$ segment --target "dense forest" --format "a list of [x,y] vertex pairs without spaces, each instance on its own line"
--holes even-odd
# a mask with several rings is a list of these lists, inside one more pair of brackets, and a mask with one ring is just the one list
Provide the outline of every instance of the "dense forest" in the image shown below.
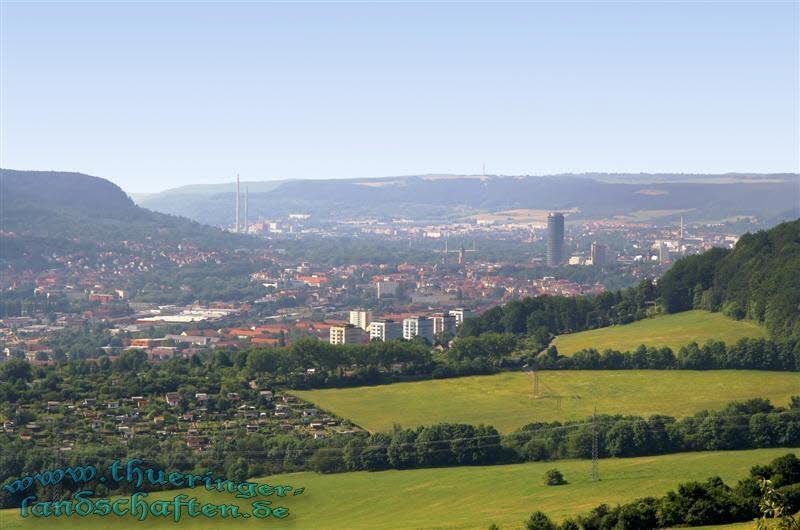
[[637,286],[616,291],[608,291],[598,295],[573,297],[553,296],[529,297],[519,301],[515,300],[493,308],[474,318],[466,319],[458,333],[460,337],[477,336],[486,332],[524,334],[540,337],[545,337],[619,324],[625,324],[646,318],[650,310],[655,307],[659,291],[653,281],[645,280]]
[[675,263],[659,282],[658,287],[663,306],[667,312],[677,312],[694,308],[720,311],[736,319],[746,318],[764,324],[774,337],[800,337],[800,220],[780,224],[772,229],[742,236],[733,250],[713,249],[699,255],[686,257]]
[[0,169],[0,198],[3,214],[3,234],[0,239],[3,250],[0,264],[37,270],[54,267],[51,256],[54,252],[97,252],[97,247],[110,246],[120,249],[124,247],[122,242],[154,242],[163,245],[189,244],[208,249],[231,249],[257,246],[255,239],[230,233],[183,218],[148,210],[135,205],[124,191],[108,180],[79,173],[35,171],[20,171]]

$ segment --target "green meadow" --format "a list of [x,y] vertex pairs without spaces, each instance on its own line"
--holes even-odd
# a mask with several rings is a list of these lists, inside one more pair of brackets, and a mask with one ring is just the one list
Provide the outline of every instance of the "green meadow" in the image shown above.
[[[519,528],[533,510],[539,509],[558,519],[584,512],[602,503],[617,504],[645,496],[659,496],[683,482],[717,476],[730,483],[746,476],[751,466],[799,449],[763,449],[759,450],[691,453],[624,459],[600,460],[601,481],[597,484],[590,479],[590,461],[571,460],[498,466],[444,468],[401,471],[365,472],[325,475],[306,472],[256,479],[261,484],[303,486],[306,491],[300,496],[270,497],[274,505],[289,508],[289,515],[283,519],[227,519],[184,516],[179,524],[160,518],[151,517],[143,522],[125,517],[20,518],[18,509],[0,511],[0,529],[38,529],[56,526],[60,529],[95,529],[184,528],[188,529],[241,528],[313,528],[320,529],[369,528],[486,528],[493,522],[504,528]],[[147,500],[170,499],[179,493],[186,493],[202,502],[238,504],[244,512],[254,499],[237,499],[231,494],[211,493],[198,489],[152,493]],[[563,486],[543,486],[544,471],[554,467],[560,469],[569,483]]]
[[[717,409],[732,401],[761,397],[769,399],[776,405],[785,405],[791,396],[800,394],[800,373],[726,370],[716,371],[694,371],[623,370],[617,371],[538,371],[541,398],[534,398],[532,376],[525,372],[506,372],[498,374],[355,388],[298,391],[294,393],[371,431],[389,431],[395,423],[407,428],[441,422],[449,422],[492,425],[502,432],[509,432],[530,422],[583,419],[591,415],[595,405],[600,414],[625,414],[646,416],[657,413],[679,417],[689,415],[703,409]],[[555,395],[563,396],[559,407]]]
[[739,321],[728,318],[722,314],[699,310],[693,310],[679,313],[659,316],[624,325],[614,326],[576,333],[561,335],[555,339],[555,344],[562,355],[571,355],[583,349],[594,348],[601,352],[606,349],[625,351],[633,350],[642,344],[658,347],[668,346],[676,353],[680,347],[695,341],[701,345],[710,339],[720,340],[732,344],[743,338],[757,338],[767,336],[764,328],[750,321]]

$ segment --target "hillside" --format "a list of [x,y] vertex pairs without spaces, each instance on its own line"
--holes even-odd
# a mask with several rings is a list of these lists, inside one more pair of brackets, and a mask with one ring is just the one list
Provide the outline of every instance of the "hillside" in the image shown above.
[[[688,220],[717,219],[738,215],[774,216],[779,214],[793,217],[797,215],[796,195],[799,181],[796,175],[630,175],[589,174],[585,175],[507,176],[426,175],[364,179],[291,180],[248,183],[250,194],[250,211],[254,217],[276,218],[293,212],[308,213],[321,218],[338,218],[343,214],[368,217],[456,218],[473,213],[517,209],[578,209],[582,218],[612,217],[633,212],[662,211],[683,212]],[[231,185],[188,186],[142,197],[141,205],[163,212],[185,216],[208,224],[223,225],[230,223],[235,188]]]
[[737,319],[745,318],[764,324],[774,337],[800,337],[800,220],[780,224],[772,229],[742,236],[733,250],[713,249],[700,255],[686,257],[675,263],[659,282],[659,288],[664,307],[670,314],[694,308],[718,311]]
[[[596,296],[565,297],[557,296],[540,296],[514,300],[492,308],[473,318],[465,320],[459,331],[459,337],[473,337],[488,332],[523,334],[536,338],[543,348],[552,336],[605,328],[645,319],[654,310],[674,314],[696,309],[717,312],[736,320],[748,319],[765,327],[771,339],[787,343],[787,348],[792,350],[800,337],[800,219],[782,223],[770,229],[742,236],[733,249],[713,248],[700,254],[681,257],[662,277],[643,281],[637,286],[617,291],[608,291]],[[701,330],[702,326],[692,325],[698,331],[673,329],[675,340],[692,336],[712,338],[716,330]],[[722,333],[738,326],[723,318],[715,324],[724,323]],[[596,332],[601,338],[631,327]],[[646,343],[644,338],[631,337],[631,342]],[[649,324],[658,328],[658,320]],[[602,343],[590,347],[603,348]]]
[[743,371],[630,370],[618,371],[539,371],[539,377],[544,396],[562,395],[560,410],[556,400],[549,397],[533,399],[533,380],[528,372],[506,372],[498,374],[365,387],[295,391],[298,396],[372,431],[390,431],[395,423],[407,428],[444,422],[493,425],[501,432],[509,432],[531,422],[578,420],[592,415],[594,405],[601,414],[649,415],[662,414],[683,417],[704,409],[719,409],[731,401],[762,397],[784,406],[800,387],[800,374],[792,372]]
[[123,241],[152,241],[169,245],[188,242],[201,247],[232,247],[245,244],[246,240],[190,220],[149,210],[136,205],[119,187],[107,180],[79,173],[35,171],[21,171],[2,169],[0,173],[0,227],[3,233],[3,264],[46,267],[49,255],[55,250],[88,250],[104,244],[119,244]]
[[[360,472],[326,475],[311,473],[299,473],[252,479],[259,484],[282,484],[306,488],[302,496],[270,497],[273,506],[285,506],[290,512],[286,519],[224,521],[220,518],[188,517],[185,512],[179,528],[196,529],[219,528],[261,528],[265,527],[303,529],[364,528],[485,528],[494,523],[505,529],[520,528],[533,510],[542,510],[558,520],[587,511],[602,503],[613,505],[646,496],[663,495],[681,483],[716,476],[731,484],[746,476],[753,465],[764,463],[797,449],[779,449],[696,453],[622,459],[602,459],[599,466],[602,482],[591,482],[589,461],[559,461],[557,465],[570,484],[555,488],[542,485],[544,472],[554,467],[552,461],[501,466],[444,468],[402,471]],[[132,517],[89,517],[59,517],[57,523],[60,529],[96,529],[112,527],[121,529],[177,527],[171,518],[150,516],[144,523]],[[195,496],[201,502],[238,504],[244,512],[250,510],[250,500],[206,492],[204,488],[150,494],[147,500],[172,499],[180,492]],[[0,511],[0,526],[4,529],[37,529],[53,526],[53,518],[21,518],[18,509]]]
[[622,351],[632,351],[642,344],[654,347],[666,346],[676,352],[683,346],[695,341],[700,345],[711,339],[721,341],[732,345],[742,338],[758,338],[766,336],[765,330],[757,324],[747,321],[738,321],[720,314],[699,310],[693,310],[674,314],[662,315],[619,326],[612,326],[586,331],[561,335],[556,338],[554,343],[561,355],[571,355],[580,350],[593,348],[601,352],[607,349]]

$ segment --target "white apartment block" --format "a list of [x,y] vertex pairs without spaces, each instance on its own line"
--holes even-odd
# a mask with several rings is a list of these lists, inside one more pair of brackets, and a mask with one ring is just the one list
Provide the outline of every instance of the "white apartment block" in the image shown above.
[[349,320],[350,324],[367,331],[369,330],[369,327],[372,320],[372,314],[370,311],[360,310],[351,310],[349,313]]
[[403,319],[403,338],[410,340],[416,336],[420,336],[433,343],[434,339],[433,326],[433,321],[426,317],[420,316]]
[[377,320],[370,323],[370,339],[379,339],[383,341],[395,340],[398,339],[403,338],[403,323],[398,321],[390,320]]
[[452,336],[456,333],[457,322],[455,316],[450,314],[437,314],[432,317],[433,325],[433,332],[435,337],[441,334],[448,334]]
[[351,324],[340,326],[332,326],[330,329],[330,344],[359,344],[363,342],[364,330]]
[[456,321],[456,327],[459,327],[463,323],[464,319],[469,318],[472,316],[470,311],[468,309],[460,308],[455,308],[457,309],[450,310],[449,314],[455,317]]

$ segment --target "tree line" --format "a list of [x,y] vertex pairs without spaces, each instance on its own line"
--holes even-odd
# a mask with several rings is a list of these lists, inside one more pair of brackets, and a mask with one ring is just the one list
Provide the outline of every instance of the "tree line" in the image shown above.
[[544,354],[533,357],[528,364],[534,369],[545,370],[599,370],[654,369],[705,370],[736,369],[786,371],[800,371],[800,341],[794,340],[775,341],[766,339],[743,338],[733,345],[728,346],[722,341],[710,340],[701,346],[694,342],[680,348],[676,354],[668,347],[648,347],[641,344],[636,350],[623,352],[611,349],[600,352],[595,349],[584,349],[571,356],[561,356],[555,346],[550,347]]
[[616,291],[607,291],[600,294],[574,297],[552,296],[540,296],[511,301],[501,306],[496,306],[475,317],[465,319],[459,330],[459,337],[478,336],[487,332],[521,334],[538,338],[546,342],[551,336],[620,324],[627,324],[647,317],[649,308],[654,307],[658,296],[658,289],[652,281],[644,280],[636,286]]
[[742,402],[732,402],[719,411],[703,411],[681,419],[657,414],[649,417],[599,415],[595,418],[581,421],[531,423],[508,435],[503,444],[514,449],[524,461],[537,461],[570,458],[591,458],[594,432],[597,432],[598,452],[601,457],[632,457],[682,452],[779,447],[796,447],[800,440],[800,396],[794,396],[787,408],[775,407],[767,400],[758,398]]

